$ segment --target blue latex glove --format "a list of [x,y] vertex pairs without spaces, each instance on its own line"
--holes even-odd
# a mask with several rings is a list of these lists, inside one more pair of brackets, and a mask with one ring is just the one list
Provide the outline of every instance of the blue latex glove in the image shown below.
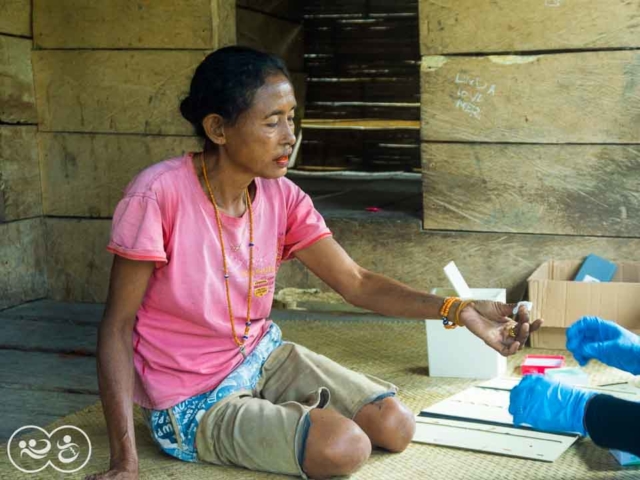
[[583,317],[567,330],[567,347],[582,367],[591,359],[596,359],[610,366],[638,375],[640,374],[640,337],[613,322],[596,317]]
[[513,416],[515,425],[526,424],[538,430],[553,432],[574,432],[584,436],[588,435],[584,424],[584,416],[588,400],[597,393],[582,390],[550,380],[542,375],[527,375],[521,381],[511,392],[510,397],[509,413]]

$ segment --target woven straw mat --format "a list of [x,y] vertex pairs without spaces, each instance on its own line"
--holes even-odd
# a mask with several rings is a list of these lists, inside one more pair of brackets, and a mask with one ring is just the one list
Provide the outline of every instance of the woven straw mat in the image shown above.
[[[279,321],[285,339],[302,344],[354,370],[374,375],[395,383],[400,389],[399,398],[415,413],[428,406],[475,384],[475,380],[428,377],[425,334],[422,323],[376,319],[359,321]],[[365,466],[350,478],[359,480],[400,479],[486,480],[517,479],[549,480],[554,479],[640,479],[640,468],[621,468],[606,449],[597,448],[590,440],[581,440],[553,463],[542,462],[413,443],[401,455],[375,451]],[[186,479],[228,480],[292,478],[280,475],[202,464],[183,463],[161,453],[153,443],[137,409],[135,419],[140,465],[140,480]],[[104,470],[108,465],[109,454],[107,437],[101,406],[97,404],[57,421],[48,428],[60,425],[73,425],[85,430],[93,443],[93,453],[89,463],[80,473],[63,475],[50,468],[38,474],[22,474],[8,463],[4,446],[0,466],[0,479],[31,480],[38,478],[83,478],[85,474]],[[628,379],[629,375],[592,361],[586,368],[594,384]],[[517,368],[526,353],[568,353],[564,352],[526,349],[509,359],[509,374],[518,375]],[[572,356],[567,356],[568,366],[575,366]],[[455,345],[451,345],[451,355],[455,355]]]

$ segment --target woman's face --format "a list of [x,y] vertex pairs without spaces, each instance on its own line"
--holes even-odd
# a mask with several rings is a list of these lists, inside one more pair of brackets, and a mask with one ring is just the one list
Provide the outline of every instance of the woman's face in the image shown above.
[[235,124],[224,126],[225,143],[222,147],[234,165],[244,170],[253,177],[274,178],[282,176],[286,173],[289,158],[296,140],[293,119],[296,102],[292,85],[284,75],[273,75],[268,77],[264,85],[256,91],[252,105],[248,110],[241,114]]

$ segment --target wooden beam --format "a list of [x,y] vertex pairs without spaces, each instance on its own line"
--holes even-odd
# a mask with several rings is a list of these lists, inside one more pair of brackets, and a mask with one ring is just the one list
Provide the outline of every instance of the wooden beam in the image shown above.
[[38,160],[36,136],[37,126],[0,126],[0,207],[0,222],[30,218],[42,215],[42,202],[40,168]]
[[109,241],[111,220],[78,220],[47,218],[45,231],[48,240],[47,251],[47,277],[49,284],[49,291],[48,298],[61,301],[101,303],[105,302],[113,256],[106,251],[106,247]]
[[45,51],[34,51],[34,64],[40,131],[168,134],[166,135],[193,135],[193,128],[179,113],[180,100],[187,94],[193,72],[205,56],[206,51],[116,50],[67,50]]
[[[179,104],[188,93],[191,78],[196,68],[206,55],[206,51],[137,50],[133,51],[121,50],[42,50],[34,52],[35,74],[40,131],[110,133],[128,133],[170,135],[194,135],[193,127],[180,115]],[[297,92],[303,92],[300,102],[304,104],[305,74],[293,74],[292,79]]]
[[31,18],[31,0],[0,0],[0,11],[2,14],[0,17],[0,34],[7,34],[28,37],[32,37]]
[[640,237],[640,198],[638,192],[640,181],[640,146],[573,145],[567,146],[543,145],[441,144],[422,144],[422,168],[424,183],[424,229],[451,230],[629,237]]
[[616,51],[529,56],[450,57],[423,57],[421,69],[422,77],[422,139],[426,141],[456,141],[556,143],[640,143],[640,102],[640,57],[640,51]]
[[33,124],[37,123],[37,117],[34,92],[33,70],[31,57],[32,43],[31,39],[12,37],[0,34],[0,122]]
[[462,53],[515,52],[585,49],[636,48],[640,46],[640,24],[638,20],[640,9],[636,2],[616,0],[604,2],[600,0],[582,0],[578,2],[562,0],[544,0],[514,4],[512,0],[419,0],[420,20],[420,43],[422,55]]
[[213,49],[235,43],[235,2],[231,0],[184,0],[177,2],[170,0],[155,0],[151,2],[132,2],[128,0],[112,0],[108,2],[88,2],[81,0],[34,0],[34,40],[37,47],[43,49]]
[[124,189],[137,173],[149,165],[170,158],[180,156],[183,152],[201,150],[203,141],[196,137],[152,136],[138,135],[71,134],[42,132],[38,134],[40,161],[42,169],[42,188],[45,215],[97,217],[111,217],[117,203],[122,197]]
[[47,285],[45,265],[46,260],[44,236],[44,226],[41,218],[4,223],[0,223],[0,263],[3,273],[0,279],[0,310],[32,300],[45,297],[47,293]]

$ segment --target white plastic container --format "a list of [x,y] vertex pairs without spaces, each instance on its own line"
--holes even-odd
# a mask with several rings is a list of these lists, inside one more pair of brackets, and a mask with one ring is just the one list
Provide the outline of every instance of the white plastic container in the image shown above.
[[[489,379],[504,375],[507,367],[507,359],[486,344],[466,328],[460,327],[450,330],[445,329],[441,319],[425,320],[426,328],[429,375],[433,377],[451,377]],[[506,289],[493,289],[471,288],[472,299],[506,302]],[[455,290],[448,288],[435,288],[430,292],[443,297],[456,296]]]

